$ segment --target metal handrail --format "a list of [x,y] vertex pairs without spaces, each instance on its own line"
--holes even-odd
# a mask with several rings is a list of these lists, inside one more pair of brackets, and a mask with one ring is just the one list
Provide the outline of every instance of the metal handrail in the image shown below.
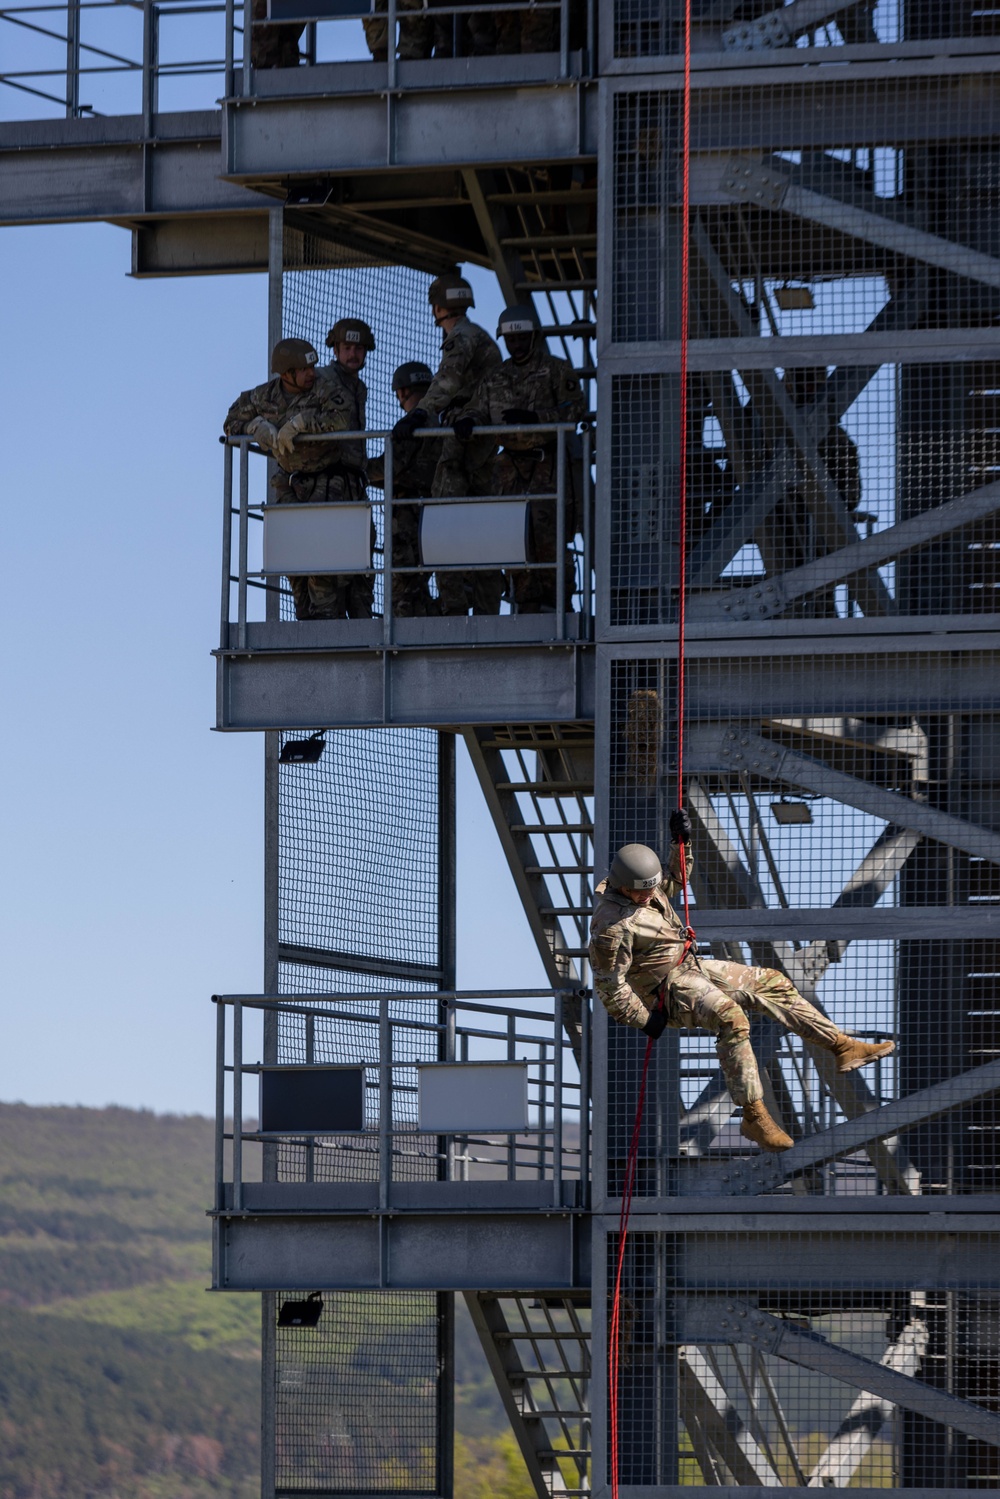
[[[571,545],[566,526],[572,472],[566,443],[579,426],[574,421],[476,426],[472,437],[556,437],[556,490],[536,493],[524,492],[500,495],[404,497],[398,503],[421,508],[482,503],[519,504],[534,501],[556,502],[556,555],[554,560],[503,565],[470,561],[466,563],[397,565],[393,559],[394,440],[391,428],[300,435],[297,442],[315,445],[380,440],[384,443],[384,471],[381,497],[364,493],[352,502],[383,513],[383,546],[372,548],[371,565],[360,572],[383,577],[383,645],[396,647],[393,578],[412,575],[429,577],[450,572],[547,572],[555,574],[555,609],[552,634],[557,641],[566,638],[567,598],[563,559],[571,554],[582,562],[580,614],[591,618],[594,604],[592,542],[592,428],[588,422],[583,426],[581,473],[582,544]],[[249,502],[250,456],[268,456],[248,436],[221,436],[227,457],[223,488],[224,528],[236,522],[238,567],[234,577],[232,566],[233,541],[223,548],[223,613],[219,649],[247,648],[247,588],[266,586],[258,581],[272,575],[262,569],[247,574],[249,521],[261,518],[271,507],[265,502]],[[453,434],[453,427],[423,427],[408,435],[421,440],[438,440]],[[239,450],[239,499],[234,503],[233,450]],[[230,616],[230,581],[237,582],[236,620]],[[294,500],[281,509],[296,508]]]
[[[0,72],[0,85],[41,99],[64,110],[67,118],[102,114],[94,105],[80,102],[80,81],[104,75],[135,74],[141,76],[142,100],[114,112],[143,115],[147,128],[158,108],[158,84],[162,78],[221,76],[222,87],[204,100],[203,107],[216,107],[220,91],[227,100],[233,98],[238,75],[242,76],[242,97],[253,97],[256,87],[249,45],[244,48],[244,38],[255,29],[282,24],[315,28],[376,14],[374,8],[353,18],[306,14],[292,22],[254,20],[250,0],[146,0],[44,0],[39,5],[0,6],[0,22],[27,30],[64,48],[64,55],[52,66],[11,67]],[[159,60],[160,22],[165,18],[216,14],[222,19],[223,33],[220,57],[195,56],[168,62]],[[517,0],[486,6],[470,0],[433,8],[433,16],[442,19],[498,11],[528,14],[543,12],[558,13],[558,79],[570,81],[569,0]],[[90,41],[81,34],[81,19],[87,12],[110,10],[142,17],[144,32],[140,57],[128,56],[128,48],[117,50]],[[396,0],[388,0],[384,21],[392,34],[414,17],[432,15],[426,3],[419,12],[400,12]],[[389,86],[402,93],[395,46],[388,58]],[[65,31],[39,23],[62,12],[65,16]],[[44,80],[62,81],[63,93],[34,86]],[[592,38],[586,48],[587,67],[593,56]],[[107,60],[84,66],[82,56]],[[302,66],[316,66],[312,56],[303,58]],[[592,16],[587,8],[588,38],[592,28]]]
[[[552,1184],[551,1207],[563,1209],[563,1181],[568,1167],[585,1188],[589,1180],[590,1130],[588,1095],[591,1021],[588,990],[566,988],[550,990],[413,992],[331,996],[331,1005],[311,996],[218,995],[216,1030],[216,1207],[225,1206],[228,1190],[233,1211],[244,1210],[243,1148],[246,1143],[302,1142],[311,1151],[318,1139],[337,1140],[336,1132],[313,1130],[263,1131],[243,1124],[243,1078],[265,1072],[273,1065],[244,1058],[244,1019],[246,1011],[264,1011],[306,1020],[307,1065],[313,1065],[317,1021],[341,1028],[359,1024],[366,1027],[356,1060],[342,1064],[366,1069],[365,1095],[378,1094],[378,1118],[354,1138],[377,1148],[380,1162],[378,1188],[380,1210],[391,1210],[395,1141],[422,1135],[418,1123],[394,1119],[394,1100],[415,1093],[412,1083],[398,1083],[397,1073],[409,1074],[422,1061],[499,1060],[494,1056],[470,1056],[477,1042],[504,1049],[507,1060],[522,1060],[529,1069],[529,1100],[536,1112],[523,1131],[433,1131],[438,1143],[431,1155],[447,1164],[446,1181],[473,1164],[506,1169],[509,1182],[526,1172]],[[394,1037],[400,1032],[437,1036],[433,1055],[400,1059],[394,1053]],[[431,1021],[392,1014],[393,1005],[424,1000],[437,1013]],[[576,1049],[568,1028],[567,1002],[572,1000],[579,1023],[576,1076],[566,1070],[567,1055]],[[483,1000],[519,999],[529,996],[550,1002],[546,1012]],[[225,1142],[232,1144],[232,1179],[225,1181]],[[566,1122],[579,1126],[579,1144],[565,1142]],[[469,1153],[470,1144],[502,1152],[503,1156],[474,1156]],[[227,1080],[232,1086],[232,1128],[227,1128]],[[371,1054],[371,1027],[377,1029],[377,1051]],[[481,1017],[480,1023],[463,1024],[464,1014]],[[533,1022],[530,1032],[518,1028],[518,1019]],[[353,1139],[348,1147],[335,1143],[329,1149],[359,1148]],[[481,1022],[487,1016],[497,1021],[491,1029]],[[518,1047],[533,1054],[518,1058]],[[365,1013],[348,1008],[363,1003]]]

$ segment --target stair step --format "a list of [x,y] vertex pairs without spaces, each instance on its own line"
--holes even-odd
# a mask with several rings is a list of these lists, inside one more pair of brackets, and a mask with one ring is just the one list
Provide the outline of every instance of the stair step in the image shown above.
[[565,874],[570,875],[587,875],[593,872],[589,866],[575,865],[571,866],[525,866],[525,873],[546,876],[552,876]]
[[510,1330],[494,1334],[495,1341],[512,1341],[531,1340],[553,1342],[559,1342],[564,1341],[589,1343],[592,1335],[588,1332],[575,1332],[547,1329],[520,1331]]
[[537,236],[503,237],[500,242],[503,246],[515,248],[542,248],[581,248],[585,246],[597,246],[597,233],[586,233],[578,235],[568,234],[560,234],[546,235],[543,230]]
[[581,824],[509,824],[509,830],[514,833],[535,834],[593,834],[594,828],[593,823]]
[[577,188],[575,189],[540,189],[534,192],[528,191],[512,191],[486,194],[487,201],[491,203],[514,205],[597,203],[597,188]]
[[570,795],[578,792],[594,795],[593,783],[586,781],[547,781],[501,782],[495,783],[496,789],[502,791],[511,791],[538,792],[550,795]]
[[589,906],[553,908],[544,906],[538,908],[540,915],[545,916],[565,917],[566,918],[587,916],[591,915],[591,907]]
[[585,279],[545,280],[516,283],[516,289],[520,292],[530,293],[540,291],[564,292],[569,291],[596,291],[597,287],[596,279],[583,278]]

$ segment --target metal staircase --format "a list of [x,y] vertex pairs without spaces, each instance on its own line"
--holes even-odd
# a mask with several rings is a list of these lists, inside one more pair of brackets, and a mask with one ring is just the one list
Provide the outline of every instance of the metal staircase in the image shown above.
[[590,1494],[590,1307],[588,1297],[562,1294],[537,1298],[469,1292],[465,1298],[538,1498],[580,1499]]
[[593,777],[594,731],[590,723],[568,723],[552,725],[500,725],[465,730],[465,741],[551,984],[583,979],[592,896],[593,848]]

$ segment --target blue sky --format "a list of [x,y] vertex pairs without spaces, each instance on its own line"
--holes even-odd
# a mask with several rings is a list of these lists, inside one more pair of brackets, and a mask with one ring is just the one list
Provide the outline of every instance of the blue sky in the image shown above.
[[[234,395],[266,374],[266,288],[263,276],[133,282],[128,234],[109,225],[3,229],[0,244],[3,409],[6,419],[2,690],[7,730],[0,743],[3,806],[4,1044],[0,1058],[0,1099],[33,1103],[119,1104],[165,1111],[209,1112],[213,1104],[213,991],[259,991],[262,960],[262,742],[259,736],[214,734],[214,664],[209,653],[217,634],[221,519],[221,419]],[[542,982],[541,970],[485,807],[464,763],[459,796],[459,982],[481,983],[481,955],[491,952],[491,982],[508,988]]]

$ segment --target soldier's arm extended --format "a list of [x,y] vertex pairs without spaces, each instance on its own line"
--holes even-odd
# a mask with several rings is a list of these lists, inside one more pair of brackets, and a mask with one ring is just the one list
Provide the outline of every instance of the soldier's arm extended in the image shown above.
[[691,843],[684,844],[684,872],[686,879],[682,879],[680,859],[681,844],[672,841],[662,884],[668,897],[673,897],[681,893],[685,882],[690,882],[694,859]]
[[620,922],[592,935],[589,950],[595,989],[608,1012],[615,1021],[642,1030],[649,1019],[649,1009],[628,983],[628,973],[632,960],[632,934],[626,922]]

